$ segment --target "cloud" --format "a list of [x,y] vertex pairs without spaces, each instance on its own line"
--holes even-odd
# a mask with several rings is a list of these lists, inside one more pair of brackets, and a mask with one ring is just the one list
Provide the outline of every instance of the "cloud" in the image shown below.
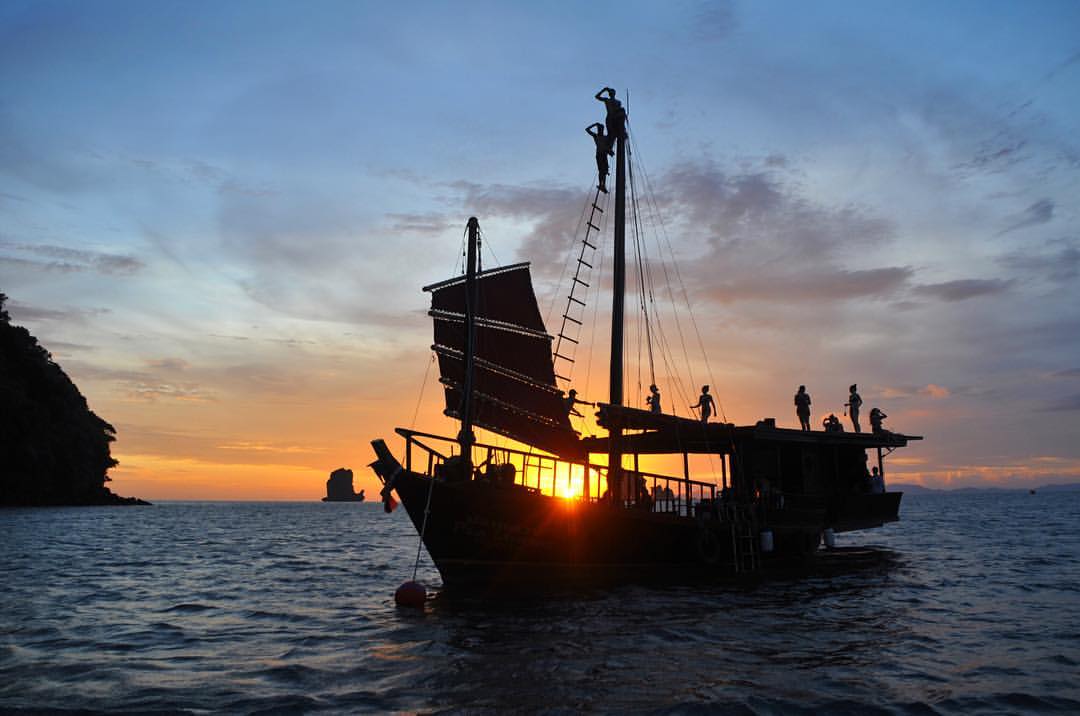
[[[735,171],[727,171],[714,161],[693,161],[676,165],[656,183],[664,188],[654,198],[667,232],[676,237],[681,250],[698,253],[691,260],[679,259],[695,294],[723,304],[739,301],[821,302],[890,297],[905,287],[916,273],[910,266],[847,266],[856,249],[881,245],[893,239],[891,223],[858,206],[828,206],[803,196],[797,184],[787,178],[787,161],[774,155],[743,164]],[[661,224],[661,218],[646,214],[642,222],[647,226]]]
[[149,368],[180,372],[185,370],[191,365],[186,361],[179,358],[163,358],[159,359],[149,359],[145,361]]
[[1055,412],[1076,411],[1080,411],[1080,393],[1076,393],[1059,399],[1048,404],[1043,410]]
[[970,160],[957,165],[957,169],[991,173],[1003,172],[1027,158],[1022,152],[1028,144],[1027,140],[1014,134],[1008,130],[1003,130],[984,142],[977,147],[975,155]]
[[281,445],[264,442],[248,441],[235,441],[214,446],[218,449],[234,451],[297,454],[314,454],[326,452],[325,448],[319,448],[307,446],[291,445]]
[[575,228],[581,224],[582,204],[580,191],[563,187],[542,187],[503,185],[483,185],[464,181],[452,182],[450,187],[461,193],[461,201],[470,213],[493,220],[501,218],[532,223],[531,229],[523,237],[518,250],[521,258],[534,262],[534,270],[540,275],[560,264],[575,238]]
[[935,399],[939,399],[951,396],[951,392],[948,388],[934,384],[929,384],[920,389],[919,392]]
[[941,385],[930,383],[923,386],[885,386],[876,391],[879,398],[892,400],[913,398],[919,396],[928,397],[932,399],[942,399],[952,396],[956,391]]
[[1054,215],[1055,204],[1052,200],[1044,198],[1028,206],[1024,211],[1013,215],[1007,220],[1011,223],[997,233],[999,236],[1016,230],[1050,222]]
[[1065,283],[1077,278],[1080,273],[1080,250],[1075,242],[1067,241],[1052,243],[1063,244],[1060,249],[1042,252],[1017,250],[998,258],[997,262],[1004,267],[1034,275],[1058,283]]
[[713,0],[709,2],[702,3],[692,17],[692,35],[695,39],[707,43],[716,43],[728,37],[733,32],[737,25],[734,10],[730,2]]
[[0,248],[49,259],[44,261],[13,256],[0,256],[0,262],[23,268],[67,273],[91,271],[106,275],[130,275],[144,268],[143,262],[132,256],[65,247],[54,245],[16,244],[9,242],[2,242]]
[[8,302],[7,307],[14,321],[28,320],[35,321],[49,321],[82,322],[90,317],[103,315],[109,313],[109,309],[86,309],[82,308],[50,309],[31,306],[17,302]]
[[216,398],[210,393],[195,385],[181,385],[166,383],[136,383],[130,387],[129,396],[136,399],[154,402],[161,399],[185,402],[212,402]]
[[[437,213],[417,214],[391,213],[386,216],[390,221],[390,229],[395,232],[412,233],[429,233],[434,234],[443,232],[454,227],[455,222],[446,215]],[[460,224],[460,218],[456,223]]]
[[1050,374],[1051,377],[1060,378],[1080,378],[1080,368],[1072,368],[1070,369],[1061,370]]
[[920,285],[914,288],[915,292],[949,302],[955,302],[986,295],[998,294],[1007,291],[1013,283],[1011,280],[993,279],[961,279],[941,283]]
[[825,267],[801,271],[777,270],[773,268],[766,268],[760,273],[732,280],[716,280],[702,295],[722,303],[727,303],[745,300],[789,302],[802,301],[834,301],[861,298],[880,298],[889,296],[901,288],[913,274],[911,267],[891,267],[863,270],[834,269]]

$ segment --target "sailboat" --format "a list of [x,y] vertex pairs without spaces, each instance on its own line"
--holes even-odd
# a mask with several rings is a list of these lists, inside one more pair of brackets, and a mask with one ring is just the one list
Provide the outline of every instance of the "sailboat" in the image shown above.
[[[597,403],[597,423],[607,434],[582,437],[570,423],[576,400],[560,387],[555,368],[566,333],[548,334],[536,299],[528,262],[485,270],[480,264],[480,227],[477,218],[468,218],[464,274],[423,287],[430,294],[436,354],[445,395],[445,414],[461,422],[454,437],[396,428],[404,443],[400,461],[382,438],[371,441],[376,457],[371,466],[383,485],[382,496],[388,511],[400,500],[447,589],[551,587],[624,582],[678,582],[730,578],[813,557],[823,540],[830,547],[835,533],[873,528],[897,520],[902,493],[867,489],[871,453],[883,477],[887,455],[921,437],[881,430],[869,434],[785,429],[770,418],[748,425],[694,419],[626,406],[623,397],[623,335],[625,279],[627,140],[623,116],[613,121],[609,104],[608,132],[615,157],[611,340],[608,401]],[[652,473],[640,469],[642,459],[682,459],[682,475]],[[694,478],[689,458],[705,455],[720,466],[707,480]],[[477,441],[477,427],[511,439],[517,447]],[[592,217],[601,211],[599,186],[592,200]],[[563,325],[573,305],[584,303],[571,292]]]

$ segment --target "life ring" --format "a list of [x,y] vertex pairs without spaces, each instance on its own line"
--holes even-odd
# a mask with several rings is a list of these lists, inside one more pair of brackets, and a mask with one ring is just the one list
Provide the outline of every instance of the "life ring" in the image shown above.
[[699,530],[696,543],[697,551],[700,560],[706,564],[715,565],[720,561],[722,547],[719,539],[714,531],[704,527]]

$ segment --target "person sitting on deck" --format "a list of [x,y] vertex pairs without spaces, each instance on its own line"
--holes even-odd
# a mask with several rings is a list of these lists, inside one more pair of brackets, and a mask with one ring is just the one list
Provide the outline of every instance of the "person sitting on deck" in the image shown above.
[[844,432],[842,424],[834,414],[831,414],[823,420],[823,425],[825,432]]
[[715,412],[716,408],[713,397],[709,393],[709,386],[705,384],[702,388],[702,393],[697,404],[689,406],[692,409],[701,408],[700,419],[703,424],[707,423],[711,415]]
[[661,398],[660,393],[656,385],[654,384],[649,386],[650,395],[646,397],[646,404],[649,405],[650,412],[654,414],[659,414],[662,412],[661,405]]
[[884,419],[888,417],[885,413],[878,408],[875,407],[870,410],[869,417],[873,434],[884,434],[890,432],[884,428],[882,423]]
[[609,173],[608,155],[614,155],[614,151],[611,147],[612,143],[609,137],[605,135],[604,125],[598,122],[586,128],[586,132],[593,137],[596,147],[596,151],[595,155],[598,173],[598,189],[602,192],[607,193],[606,178]]
[[653,505],[653,501],[648,491],[645,478],[641,475],[637,475],[635,480],[636,484],[636,491],[635,506],[644,511],[652,511]]
[[797,392],[794,397],[794,402],[802,431],[810,431],[810,412],[811,398],[809,393],[807,393],[804,385],[800,385]]
[[870,494],[885,494],[885,487],[883,477],[879,472],[879,468],[876,466],[872,468],[872,472],[870,480],[869,491]]
[[859,421],[859,412],[863,401],[857,392],[857,384],[852,384],[849,389],[849,400],[845,405],[845,410],[850,416],[855,433],[860,433],[861,429]]
[[595,406],[595,403],[588,402],[577,399],[577,391],[574,389],[570,389],[564,399],[564,404],[568,414],[574,416],[583,417],[583,415],[574,408],[576,404]]

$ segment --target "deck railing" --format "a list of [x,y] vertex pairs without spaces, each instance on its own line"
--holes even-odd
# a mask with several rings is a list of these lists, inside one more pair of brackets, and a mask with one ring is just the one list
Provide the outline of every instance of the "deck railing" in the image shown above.
[[[471,454],[474,473],[469,479],[507,479],[529,490],[552,497],[593,502],[611,500],[607,493],[607,466],[565,460],[546,454],[480,443],[475,443]],[[683,516],[693,516],[695,505],[716,503],[717,485],[687,478],[663,475],[624,468],[623,472],[631,497],[623,501],[624,507]],[[406,441],[405,468],[429,476],[437,476],[437,468],[455,456],[459,443],[453,438],[398,427],[397,431]]]

